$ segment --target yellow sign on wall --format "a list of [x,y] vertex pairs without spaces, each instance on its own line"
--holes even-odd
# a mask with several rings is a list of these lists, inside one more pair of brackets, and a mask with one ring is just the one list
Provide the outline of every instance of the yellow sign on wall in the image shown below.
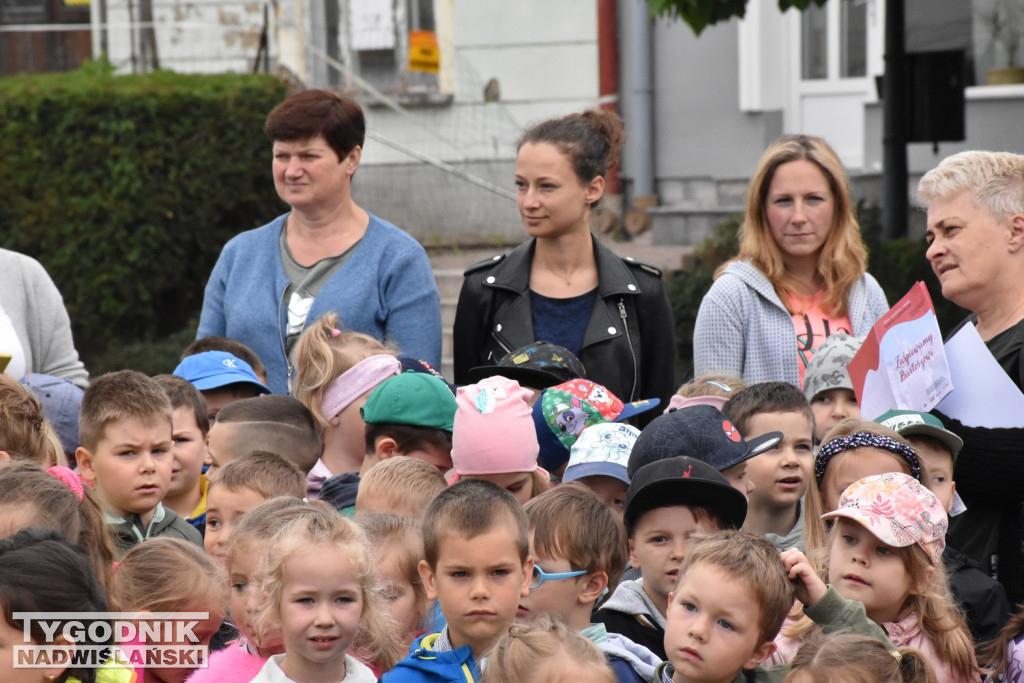
[[409,52],[408,71],[414,71],[438,74],[440,69],[440,53],[436,34],[432,31],[412,30],[409,34]]

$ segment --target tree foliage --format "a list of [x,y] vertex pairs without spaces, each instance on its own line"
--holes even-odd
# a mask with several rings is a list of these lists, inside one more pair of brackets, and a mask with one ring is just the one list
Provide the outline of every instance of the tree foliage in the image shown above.
[[272,187],[269,146],[262,131],[265,114],[285,96],[285,85],[274,77],[259,75],[185,75],[161,72],[140,76],[112,76],[108,64],[92,63],[73,73],[17,76],[0,80],[0,246],[33,256],[43,263],[62,293],[71,318],[76,344],[93,375],[101,368],[100,357],[109,354],[118,363],[125,362],[121,347],[134,343],[152,346],[191,326],[201,305],[204,284],[224,242],[240,231],[261,225],[285,210]]
[[[744,18],[748,0],[647,0],[653,15],[683,19],[698,36],[707,26],[726,21],[733,17]],[[802,11],[812,4],[823,6],[826,0],[777,0],[780,11],[795,8]]]

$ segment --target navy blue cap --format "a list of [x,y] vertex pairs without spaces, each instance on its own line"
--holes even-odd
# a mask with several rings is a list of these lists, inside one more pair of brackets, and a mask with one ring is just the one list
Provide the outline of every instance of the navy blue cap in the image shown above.
[[686,456],[703,461],[720,472],[777,446],[783,437],[782,432],[771,432],[745,441],[730,420],[716,407],[705,405],[695,405],[667,413],[656,418],[643,429],[632,449],[627,472],[632,480],[637,470],[650,463],[667,458]]

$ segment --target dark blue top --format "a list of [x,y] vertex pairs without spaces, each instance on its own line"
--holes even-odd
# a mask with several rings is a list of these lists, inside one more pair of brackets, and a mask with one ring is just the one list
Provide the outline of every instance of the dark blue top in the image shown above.
[[544,296],[530,290],[534,337],[536,341],[544,341],[563,346],[574,354],[579,355],[588,323],[591,317],[598,292],[597,288],[578,296],[567,298],[553,298]]

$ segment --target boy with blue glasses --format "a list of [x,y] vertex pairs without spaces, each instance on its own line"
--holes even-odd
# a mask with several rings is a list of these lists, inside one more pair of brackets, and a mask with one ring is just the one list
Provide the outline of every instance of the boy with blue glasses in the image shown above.
[[609,633],[601,623],[591,624],[591,614],[596,602],[618,583],[627,559],[627,541],[623,525],[593,491],[579,484],[563,484],[532,499],[524,507],[530,527],[530,553],[534,560],[529,594],[520,599],[516,620],[525,621],[543,613],[560,620],[596,644],[604,653],[619,682],[650,681],[660,660],[646,648],[621,635]]

